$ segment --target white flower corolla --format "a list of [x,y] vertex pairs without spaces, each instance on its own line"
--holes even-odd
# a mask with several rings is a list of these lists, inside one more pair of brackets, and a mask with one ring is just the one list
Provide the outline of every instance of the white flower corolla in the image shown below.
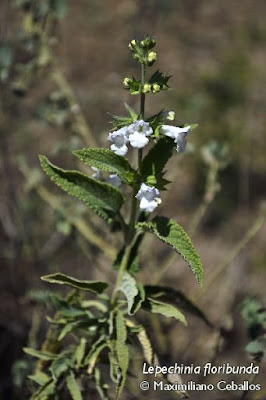
[[151,212],[161,203],[160,194],[157,188],[149,186],[144,183],[142,183],[140,189],[137,194],[136,197],[140,202],[140,209],[143,211],[147,212]]
[[108,140],[112,142],[111,149],[114,153],[118,155],[125,156],[128,150],[127,145],[126,145],[128,141],[127,132],[127,127],[123,127],[116,131],[109,133]]
[[105,182],[113,186],[118,188],[121,187],[122,183],[122,180],[118,176],[114,174],[110,174],[110,175],[106,180]]
[[92,174],[92,178],[93,178],[97,180],[101,180],[102,178],[102,171],[99,169],[95,167],[91,167],[93,171],[96,171]]
[[133,123],[127,127],[128,139],[132,147],[137,148],[141,148],[145,147],[148,143],[149,141],[148,136],[150,136],[153,132],[153,130],[151,126],[146,122],[142,120],[138,120]]
[[190,129],[189,125],[185,127],[182,128],[169,125],[162,125],[161,130],[162,133],[167,136],[174,139],[174,141],[177,145],[177,153],[181,153],[185,151],[186,143],[186,138],[187,134]]

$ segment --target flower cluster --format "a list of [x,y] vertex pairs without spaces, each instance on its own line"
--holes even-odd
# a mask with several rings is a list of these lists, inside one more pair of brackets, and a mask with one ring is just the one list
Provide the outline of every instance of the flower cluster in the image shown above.
[[142,120],[137,120],[131,124],[109,133],[108,140],[112,142],[111,149],[115,154],[123,156],[127,155],[128,149],[127,144],[130,143],[132,147],[140,149],[144,147],[148,144],[149,140],[149,136],[153,134],[153,130],[149,124],[149,123]]

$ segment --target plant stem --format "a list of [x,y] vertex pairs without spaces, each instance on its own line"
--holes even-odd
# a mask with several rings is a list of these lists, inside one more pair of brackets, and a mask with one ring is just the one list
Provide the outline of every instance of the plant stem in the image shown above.
[[[144,94],[141,90],[140,107],[140,119],[144,120],[145,114],[145,92]],[[141,88],[143,88],[143,86],[145,83],[145,65],[143,64],[141,64]],[[142,149],[139,149],[138,152],[138,167],[139,171],[141,171],[142,161]]]

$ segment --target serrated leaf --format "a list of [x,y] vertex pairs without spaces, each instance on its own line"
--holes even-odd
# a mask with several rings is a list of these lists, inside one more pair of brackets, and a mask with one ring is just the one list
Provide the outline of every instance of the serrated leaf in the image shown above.
[[83,359],[85,354],[86,345],[87,341],[86,338],[84,338],[82,337],[76,349],[75,353],[76,365],[77,369],[80,368]]
[[153,362],[154,354],[152,346],[147,334],[144,328],[139,332],[138,331],[137,336],[140,343],[142,347],[145,360],[151,365],[153,365]]
[[128,367],[129,361],[129,355],[128,348],[126,345],[127,331],[124,318],[122,312],[118,310],[116,315],[116,319],[115,323],[116,327],[116,353],[120,374],[118,377],[117,389],[116,396],[116,400],[120,398],[123,388],[125,384]]
[[77,150],[73,153],[82,161],[87,165],[97,168],[100,170],[105,171],[111,172],[115,174],[121,178],[125,183],[132,185],[135,181],[136,177],[136,173],[127,160],[123,157],[116,154],[112,151],[108,149],[100,149],[96,148],[94,149],[87,149]]
[[99,281],[80,280],[61,273],[53,273],[55,274],[46,275],[41,277],[42,280],[50,283],[54,283],[68,286],[76,288],[82,290],[89,291],[95,293],[101,293],[105,290],[107,289],[108,285],[107,283]]
[[180,226],[174,221],[165,217],[155,217],[152,221],[139,223],[138,226],[142,227],[146,229],[152,233],[164,242],[170,245],[176,252],[180,254],[187,263],[193,272],[199,284],[201,285],[203,281],[203,269],[202,264],[200,258],[193,245],[189,237],[182,227]]
[[75,171],[67,171],[57,167],[51,163],[45,156],[39,156],[41,165],[43,169],[52,181],[58,186],[70,195],[75,197],[82,201],[97,213],[102,218],[110,222],[119,211],[124,201],[124,197],[118,189],[112,186],[94,179],[82,173]]
[[72,371],[71,371],[67,377],[66,380],[67,387],[71,396],[73,400],[82,400],[82,397],[80,389],[78,384]]
[[57,380],[62,374],[68,370],[71,365],[71,363],[70,356],[66,354],[60,354],[52,363],[50,369],[54,380]]
[[175,146],[174,142],[169,138],[165,137],[158,140],[158,141],[151,149],[144,159],[142,165],[142,176],[144,180],[148,180],[154,179],[154,184],[157,188],[163,190],[168,181],[164,180],[163,175],[163,170],[168,160],[169,160],[173,153]]
[[144,288],[147,297],[151,297],[157,299],[161,301],[166,302],[181,308],[181,309],[185,310],[203,320],[208,326],[212,327],[212,325],[208,319],[202,311],[190,300],[181,292],[169,287],[157,286],[146,285]]
[[157,313],[169,318],[174,318],[180,321],[184,324],[187,325],[186,319],[184,315],[175,307],[169,304],[150,298],[146,299],[142,306],[144,309],[153,313]]
[[40,351],[30,348],[25,347],[24,349],[23,347],[23,351],[27,354],[37,358],[41,360],[47,361],[54,360],[56,357],[56,355],[46,351]]
[[36,383],[40,386],[44,386],[46,384],[50,381],[50,377],[46,374],[43,372],[39,371],[33,375],[29,375],[28,378],[29,379]]
[[122,281],[120,285],[117,290],[120,290],[125,296],[127,300],[128,306],[128,313],[129,315],[133,315],[133,313],[132,309],[134,305],[134,301],[139,292],[136,281],[135,280],[129,273],[125,272],[122,278]]

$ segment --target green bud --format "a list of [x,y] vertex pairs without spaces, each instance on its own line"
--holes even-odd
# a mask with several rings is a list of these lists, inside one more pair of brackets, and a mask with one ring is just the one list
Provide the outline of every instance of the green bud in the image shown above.
[[156,53],[152,51],[153,52],[149,52],[147,58],[149,63],[151,63],[155,62],[157,58],[157,54]]
[[169,111],[167,115],[166,119],[173,121],[175,118],[175,112],[173,111]]
[[151,92],[151,85],[147,83],[145,83],[143,87],[142,93],[143,91],[143,93],[147,93]]
[[125,87],[129,87],[129,85],[131,81],[131,79],[127,77],[125,77],[123,81],[123,83]]
[[159,85],[156,83],[152,85],[152,92],[154,93],[159,92],[161,88],[160,89],[160,85]]

